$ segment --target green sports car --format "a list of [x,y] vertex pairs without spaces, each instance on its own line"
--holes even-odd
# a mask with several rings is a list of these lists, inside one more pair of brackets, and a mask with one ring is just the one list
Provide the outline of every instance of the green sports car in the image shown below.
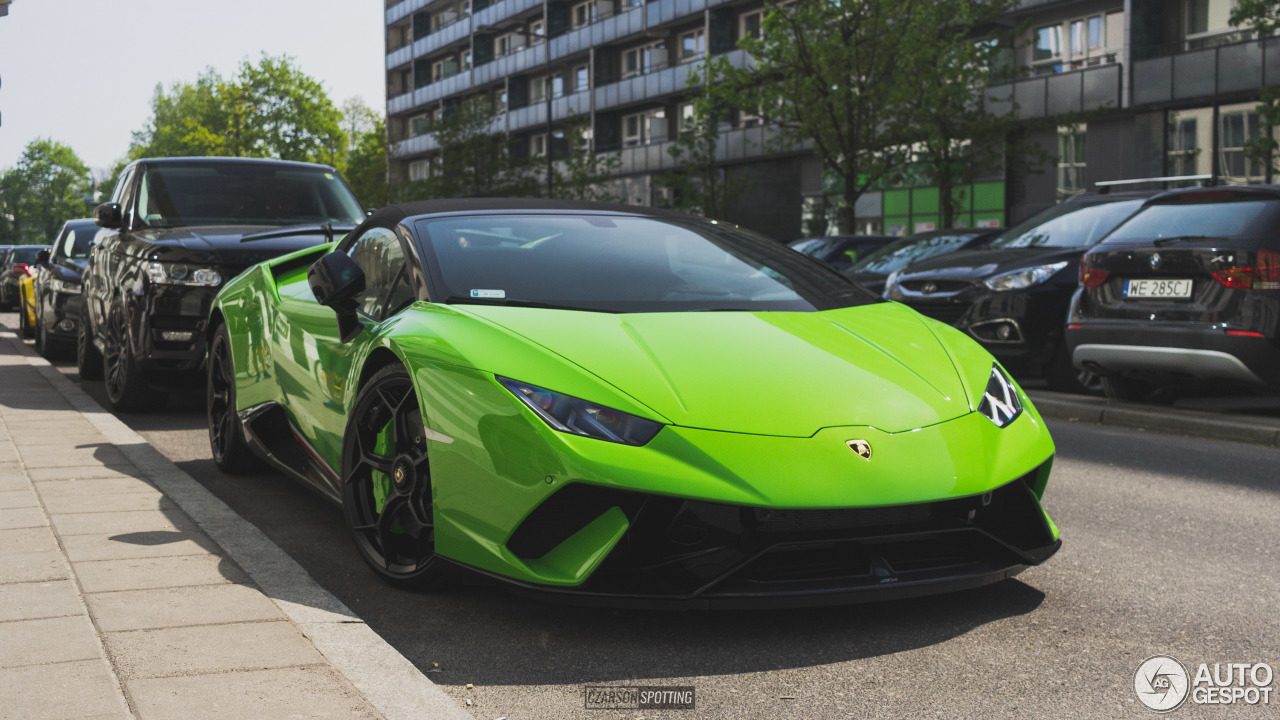
[[261,460],[302,480],[341,506],[360,553],[377,574],[396,585],[444,584],[462,567],[528,591],[617,604],[696,606],[839,603],[950,591],[1000,581],[1048,558],[1059,548],[1058,530],[1040,506],[1055,450],[1045,424],[1023,393],[986,351],[960,331],[870,294],[823,264],[735,226],[657,209],[548,200],[442,200],[385,207],[341,240],[259,264],[227,284],[214,301],[208,328],[208,411],[213,458],[224,471],[245,471]]

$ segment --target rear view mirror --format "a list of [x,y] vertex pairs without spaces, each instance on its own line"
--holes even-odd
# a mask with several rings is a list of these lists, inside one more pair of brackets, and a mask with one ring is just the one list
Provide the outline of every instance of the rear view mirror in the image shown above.
[[117,229],[121,227],[122,223],[122,209],[119,203],[109,202],[101,204],[95,208],[94,214],[96,223],[101,227],[109,229]]
[[318,303],[334,310],[337,315],[340,338],[345,344],[359,334],[361,326],[356,314],[358,305],[357,298],[365,289],[365,277],[362,269],[344,252],[337,251],[324,255],[308,269],[308,282]]

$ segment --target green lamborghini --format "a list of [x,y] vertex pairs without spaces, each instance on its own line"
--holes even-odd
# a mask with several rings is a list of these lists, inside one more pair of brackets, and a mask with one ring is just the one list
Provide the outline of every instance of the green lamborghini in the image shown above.
[[1060,547],[1059,532],[1040,505],[1055,451],[1045,424],[1025,395],[985,350],[957,330],[874,296],[822,264],[736,226],[657,209],[548,200],[444,200],[385,207],[341,240],[261,263],[225,285],[213,304],[208,325],[208,415],[213,458],[225,472],[243,472],[264,461],[340,503],[359,552],[377,574],[395,585],[431,586],[451,581],[460,567],[532,592],[614,604],[708,606],[842,603],[958,590],[1000,581],[1048,558]]

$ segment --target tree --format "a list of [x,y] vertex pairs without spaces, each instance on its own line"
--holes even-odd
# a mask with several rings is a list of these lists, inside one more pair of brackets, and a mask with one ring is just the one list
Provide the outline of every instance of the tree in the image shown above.
[[934,41],[936,14],[930,10],[935,0],[852,0],[840,3],[804,2],[771,10],[763,19],[761,38],[745,38],[739,43],[753,58],[753,66],[735,68],[724,55],[711,61],[711,92],[719,104],[753,113],[778,130],[772,142],[783,148],[811,141],[825,169],[844,181],[838,219],[841,232],[852,232],[856,224],[855,209],[858,198],[870,189],[891,180],[907,161],[910,152],[902,130],[921,79],[918,75],[923,43]]
[[355,134],[346,158],[345,178],[362,205],[369,208],[378,208],[388,204],[387,161],[387,146],[384,121],[376,116],[373,124]]
[[427,179],[408,183],[400,194],[403,200],[434,198],[528,196],[538,194],[538,180],[530,164],[513,157],[506,137],[494,127],[497,115],[491,98],[480,96],[450,104],[430,132],[440,149],[435,159],[437,170]]
[[89,170],[72,149],[65,145],[48,139],[39,138],[28,144],[14,169],[6,172],[0,180],[0,191],[7,215],[12,216],[9,241],[19,244],[43,244],[51,242],[62,224],[69,219],[83,217],[87,211],[85,199],[90,187]]
[[717,149],[719,145],[719,119],[714,101],[706,89],[711,78],[703,74],[691,99],[693,114],[688,126],[677,134],[667,151],[679,167],[659,177],[658,184],[669,191],[671,199],[667,204],[671,208],[716,219],[729,220],[732,201],[742,189],[739,183],[731,182],[725,169],[717,164]]
[[[1280,87],[1268,86],[1260,90],[1260,101],[1256,108],[1259,118],[1259,131],[1244,144],[1245,155],[1249,160],[1262,166],[1267,184],[1273,183],[1276,167],[1276,156],[1280,146],[1276,139],[1276,128],[1280,126]],[[1238,0],[1229,17],[1229,24],[1238,27],[1246,27],[1256,32],[1260,38],[1270,37],[1280,28],[1280,0]]]
[[620,153],[593,153],[589,142],[585,142],[587,126],[587,118],[571,118],[566,129],[567,147],[565,155],[558,163],[554,171],[557,175],[551,197],[594,202],[616,202],[620,199],[607,187],[612,175],[621,165]]

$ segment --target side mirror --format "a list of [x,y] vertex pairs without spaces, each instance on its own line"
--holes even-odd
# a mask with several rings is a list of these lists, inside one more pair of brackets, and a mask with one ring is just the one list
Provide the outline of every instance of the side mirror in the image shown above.
[[316,299],[320,304],[330,308],[337,314],[338,328],[341,342],[348,342],[358,335],[362,327],[356,314],[357,298],[365,289],[365,277],[362,269],[345,252],[335,251],[323,256],[308,269],[308,282]]
[[50,262],[50,252],[47,250],[41,250],[37,252],[36,261],[36,265],[43,267],[48,266]]
[[96,223],[101,227],[109,229],[117,229],[121,227],[122,223],[122,209],[119,203],[109,202],[101,204],[95,208],[94,214]]

